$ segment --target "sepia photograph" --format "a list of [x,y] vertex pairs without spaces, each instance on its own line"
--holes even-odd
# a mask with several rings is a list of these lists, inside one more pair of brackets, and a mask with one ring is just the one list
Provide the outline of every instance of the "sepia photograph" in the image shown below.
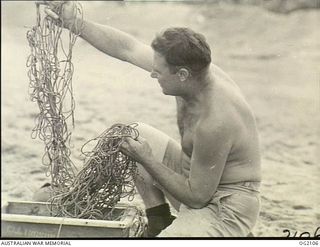
[[[1,1],[1,239],[8,239],[208,239],[259,239],[290,238],[316,239],[320,237],[320,137],[320,0],[155,0],[126,0],[122,1]],[[37,244],[54,245],[71,245],[62,240],[56,243],[44,242]],[[307,245],[318,245],[317,241]]]

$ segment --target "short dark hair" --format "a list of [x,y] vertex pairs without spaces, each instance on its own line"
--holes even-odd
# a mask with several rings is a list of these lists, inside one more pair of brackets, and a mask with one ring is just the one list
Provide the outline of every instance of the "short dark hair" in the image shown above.
[[178,68],[185,66],[191,70],[191,72],[198,73],[208,66],[211,62],[211,50],[205,38],[202,34],[197,33],[192,30],[188,28],[176,27],[172,27],[165,30],[161,33],[156,36],[151,45],[154,50],[164,56],[167,62],[170,66],[170,70],[172,73],[177,72]]

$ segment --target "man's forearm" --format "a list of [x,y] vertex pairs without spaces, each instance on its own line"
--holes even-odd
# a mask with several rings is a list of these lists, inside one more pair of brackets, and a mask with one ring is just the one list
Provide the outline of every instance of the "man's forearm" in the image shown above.
[[199,195],[202,193],[197,193],[196,189],[192,189],[189,179],[184,177],[180,174],[174,172],[163,164],[153,160],[147,162],[149,163],[144,165],[145,168],[158,183],[175,198],[182,203],[190,207],[195,208],[202,208],[207,202],[203,201]]
[[80,33],[81,37],[93,46],[104,53],[121,60],[126,61],[128,60],[126,55],[133,46],[135,42],[139,42],[135,38],[130,35],[126,33],[116,29],[109,26],[103,25],[86,20],[77,19],[74,25],[69,25],[69,29],[75,33]]

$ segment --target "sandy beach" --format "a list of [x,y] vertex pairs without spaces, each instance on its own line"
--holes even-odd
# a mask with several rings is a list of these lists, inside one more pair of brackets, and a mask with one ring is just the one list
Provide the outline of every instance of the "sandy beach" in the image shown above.
[[[319,100],[320,62],[320,34],[318,29],[320,22],[320,10],[297,11],[287,15],[277,14],[255,6],[244,6],[228,4],[187,4],[170,2],[166,3],[150,3],[82,2],[86,18],[113,26],[129,33],[149,44],[156,32],[168,26],[188,26],[204,34],[213,49],[213,62],[226,71],[240,87],[256,115],[261,144],[263,180],[261,189],[262,205],[259,220],[252,234],[258,237],[285,237],[284,229],[300,233],[307,231],[312,234],[320,224],[320,193],[319,176],[320,144],[319,140],[320,128]],[[79,168],[83,165],[80,148],[86,141],[97,136],[114,123],[146,122],[178,140],[179,136],[176,124],[175,99],[162,94],[157,81],[152,79],[145,71],[101,53],[79,38],[74,48],[73,61],[75,69],[73,80],[74,95],[76,103],[75,116],[75,127],[72,132],[72,159]],[[30,101],[28,91],[29,83],[27,75],[26,59],[30,51],[26,38],[26,31],[35,24],[35,6],[33,2],[7,2],[1,2],[2,12],[1,99],[1,189],[1,200],[31,200],[34,192],[44,183],[50,180],[46,175],[41,161],[44,151],[44,145],[40,140],[31,138],[35,117],[39,111],[36,104]],[[138,198],[133,202],[142,206],[142,202]]]

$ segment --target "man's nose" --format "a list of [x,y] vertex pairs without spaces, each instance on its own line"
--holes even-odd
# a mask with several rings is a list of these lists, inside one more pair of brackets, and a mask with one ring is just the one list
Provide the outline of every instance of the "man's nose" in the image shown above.
[[158,73],[157,73],[153,71],[152,70],[150,75],[152,78],[156,78],[157,80],[158,76]]

